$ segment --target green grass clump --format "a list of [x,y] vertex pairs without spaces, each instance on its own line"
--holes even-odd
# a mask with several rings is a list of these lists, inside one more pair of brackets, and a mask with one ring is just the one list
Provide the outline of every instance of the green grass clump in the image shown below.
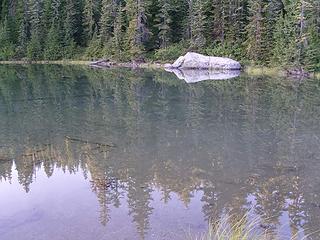
[[261,67],[247,66],[245,69],[245,71],[248,75],[253,76],[265,76],[276,77],[283,76],[285,75],[283,70],[279,68],[275,68]]
[[216,222],[210,223],[208,231],[200,235],[201,236],[190,237],[190,239],[197,240],[269,240],[267,231],[263,231],[259,230],[260,221],[256,218],[249,221],[249,218],[246,213],[242,218],[235,220],[234,216],[226,215]]
[[[293,236],[278,236],[273,232],[271,230],[262,228],[260,218],[252,218],[247,212],[242,218],[232,215],[225,214],[219,221],[210,223],[209,228],[205,233],[195,236],[188,234],[186,239],[189,240],[271,240],[298,239],[300,232],[297,233]],[[313,233],[303,237],[302,239],[309,239],[309,237],[319,232],[319,231]]]

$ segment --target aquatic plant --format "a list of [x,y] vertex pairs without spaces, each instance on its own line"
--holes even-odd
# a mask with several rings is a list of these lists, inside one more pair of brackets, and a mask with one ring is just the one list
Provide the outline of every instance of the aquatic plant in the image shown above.
[[251,218],[246,214],[240,218],[233,215],[227,214],[223,216],[217,221],[210,221],[208,229],[205,233],[203,233],[197,236],[189,236],[189,239],[198,240],[265,240],[269,239],[267,230],[262,231],[260,227],[260,220],[257,218]]
[[290,240],[299,239],[307,239],[320,231],[313,232],[306,235],[299,231],[291,236],[285,236],[277,235],[273,229],[263,225],[259,217],[254,217],[250,216],[250,211],[239,218],[240,217],[230,214],[223,215],[218,221],[212,222],[212,220],[209,224],[208,230],[205,232],[196,236],[188,235],[187,239],[190,240],[281,240],[286,239]]

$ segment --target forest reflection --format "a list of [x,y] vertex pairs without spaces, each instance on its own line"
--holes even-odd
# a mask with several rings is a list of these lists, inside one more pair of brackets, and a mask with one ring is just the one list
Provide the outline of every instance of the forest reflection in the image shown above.
[[[80,67],[44,66],[0,66],[0,115],[0,182],[11,181],[13,167],[17,169],[19,182],[27,193],[32,190],[30,186],[38,170],[42,167],[49,178],[57,168],[70,173],[80,172],[88,179],[100,205],[100,221],[104,226],[110,221],[109,206],[121,207],[120,198],[126,193],[130,216],[136,225],[138,231],[143,237],[149,229],[149,219],[153,212],[152,203],[152,191],[160,189],[164,203],[170,201],[170,194],[175,193],[186,206],[197,193],[201,193],[202,210],[206,220],[216,220],[227,212],[240,217],[249,209],[261,218],[261,227],[277,234],[276,228],[288,223],[292,235],[304,229],[305,236],[319,229],[320,223],[320,146],[320,93],[320,82],[316,80],[294,81],[287,79],[243,76],[227,81],[208,81],[190,85],[176,78],[173,74],[160,71],[115,69],[111,70],[94,70]],[[284,214],[288,214],[288,222],[281,220]],[[314,239],[320,238],[316,233]]]

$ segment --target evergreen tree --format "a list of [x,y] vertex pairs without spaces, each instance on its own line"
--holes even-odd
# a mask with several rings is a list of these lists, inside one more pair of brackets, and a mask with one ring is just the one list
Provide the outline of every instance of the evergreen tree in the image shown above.
[[20,24],[18,36],[18,44],[17,55],[21,57],[27,56],[26,55],[26,51],[30,37],[30,26],[28,10],[28,6],[27,1],[23,1],[22,6],[22,17],[20,21]]
[[158,28],[158,37],[160,41],[160,46],[161,48],[165,48],[169,45],[170,41],[171,33],[171,29],[170,25],[172,21],[171,18],[170,13],[169,13],[171,9],[170,2],[167,0],[158,0],[160,8],[159,12],[156,16],[157,19],[155,20],[159,23],[155,26]]
[[31,39],[28,45],[27,50],[27,57],[33,60],[39,60],[42,56],[42,41],[44,33],[43,32],[42,24],[41,20],[43,12],[43,1],[41,0],[31,0],[30,4],[29,13],[30,17],[31,33]]
[[51,18],[51,24],[57,25],[60,24],[61,16],[61,4],[62,6],[61,0],[52,0],[51,5],[51,13],[52,11]]
[[[188,12],[188,4],[186,4],[186,0],[173,0],[175,1],[170,1],[171,9],[171,22],[170,26],[172,34],[171,35],[171,42],[173,43],[177,43],[181,41],[184,41],[188,36],[188,29],[186,26],[188,23]],[[183,30],[187,29],[187,31]]]
[[63,36],[64,42],[64,46],[63,57],[68,59],[72,58],[75,53],[77,44],[79,45],[83,44],[82,41],[82,27],[80,9],[77,0],[66,0],[65,9],[66,14],[65,17],[66,18],[64,22],[64,38]]
[[66,0],[65,10],[66,14],[66,18],[64,22],[65,36],[65,42],[67,43],[72,42],[76,42],[80,45],[82,38],[82,30],[81,23],[80,10],[78,5],[77,0]]
[[272,50],[272,57],[271,59],[274,65],[279,66],[285,66],[289,64],[291,64],[292,60],[295,50],[295,26],[293,23],[293,18],[291,13],[290,13],[285,16],[281,15],[277,21],[276,23],[274,36],[274,40],[273,42],[274,46]]
[[207,19],[206,26],[206,36],[209,41],[213,41],[217,42],[224,43],[225,39],[226,21],[226,4],[224,0],[209,0],[205,2],[205,7]]
[[305,65],[308,70],[315,71],[320,71],[320,35],[316,25],[316,23],[309,28],[308,35],[308,45],[306,49],[306,56]]
[[139,57],[144,50],[144,45],[147,41],[150,33],[146,25],[147,21],[145,8],[145,4],[144,0],[127,0],[125,9],[126,11],[128,21],[128,25],[126,33],[126,41],[125,46],[127,50],[131,57]]
[[31,28],[32,33],[42,35],[42,30],[41,20],[43,12],[43,0],[30,0],[29,9],[30,20]]
[[205,46],[206,42],[205,35],[204,37],[205,22],[205,18],[203,6],[203,0],[190,0],[189,3],[190,4],[189,11],[190,31],[191,48],[192,47],[198,49],[200,49]]
[[[314,25],[310,24],[310,16],[308,17],[312,8],[311,2],[304,0],[294,0],[286,5],[286,15],[279,19],[276,30],[275,35],[273,55],[273,59],[277,59],[275,61],[283,66],[295,67],[296,68],[301,68],[305,65],[307,65],[307,61],[312,62],[311,60],[312,52],[316,52],[313,49],[317,43],[318,42],[314,40],[314,36],[316,38]],[[307,29],[314,29],[309,31],[309,34]],[[309,60],[308,59],[307,55],[309,55]]]
[[86,47],[86,51],[85,55],[91,59],[100,58],[102,57],[102,44],[101,40],[98,36],[98,34],[96,30],[95,31],[92,37],[92,38],[89,43],[87,49]]
[[31,39],[29,43],[28,42],[27,53],[27,57],[31,60],[40,60],[42,57],[42,53],[41,42],[39,36],[39,35],[34,32],[33,33],[31,36]]
[[117,4],[116,4],[115,0],[103,0],[102,3],[102,9],[101,16],[99,24],[100,28],[100,37],[103,42],[107,42],[111,39],[114,26],[114,21]]
[[265,12],[267,4],[264,0],[249,0],[249,22],[247,26],[247,41],[246,39],[247,54],[248,58],[254,61],[261,63],[264,58],[265,60],[267,50],[266,47],[266,32],[267,34]]
[[17,20],[16,20],[18,16],[16,16],[17,2],[15,1],[2,1],[1,3],[0,22],[0,59],[4,59],[6,60],[11,59],[14,57],[15,53],[15,49],[17,41]]
[[61,1],[59,0],[51,0],[51,26],[46,39],[44,51],[44,58],[50,60],[56,60],[60,58],[62,56],[61,51],[62,47],[61,40],[61,33],[60,22],[61,16],[60,18],[61,9],[60,11],[61,5]]
[[60,33],[59,28],[60,30],[59,24],[55,23],[52,23],[52,25],[47,36],[44,51],[44,58],[48,60],[57,60],[61,57],[62,53],[61,51],[62,47],[60,39]]
[[320,71],[320,1],[308,1],[307,3],[306,1],[307,7],[308,22],[306,37],[308,42],[307,43],[306,52],[305,57],[306,57],[304,65],[306,66],[308,70],[315,71]]
[[0,21],[3,22],[2,15],[2,10],[3,6],[2,6],[4,2],[4,0],[0,0]]
[[313,5],[311,0],[297,0],[292,2],[294,2],[294,11],[295,21],[297,28],[297,32],[295,42],[296,40],[296,54],[294,60],[295,66],[301,67],[305,65],[306,63],[305,61],[308,45],[310,41],[309,40],[310,34],[308,34],[308,30],[312,25],[310,20],[311,20],[310,16],[309,16],[313,8]]
[[2,23],[0,23],[0,60],[8,60],[14,56],[14,46],[10,38],[10,29],[8,26],[8,22],[6,17]]
[[234,43],[238,43],[238,44],[242,43],[242,39],[245,38],[245,33],[247,22],[247,17],[248,11],[247,0],[237,0],[230,7],[230,9],[228,21],[228,26],[227,37],[228,41]]
[[3,21],[7,21],[8,11],[8,7],[9,9],[8,2],[10,2],[6,0],[2,0],[0,3],[1,3],[0,8],[1,12],[0,10],[0,21],[5,22]]
[[114,55],[119,57],[120,60],[122,58],[123,46],[123,26],[124,22],[123,21],[123,17],[122,13],[123,13],[122,9],[122,5],[120,4],[118,8],[114,22],[114,30],[112,40],[112,48],[114,52]]
[[99,5],[98,0],[85,0],[84,3],[85,4],[84,7],[83,14],[84,22],[83,22],[85,33],[86,41],[89,42],[92,38],[94,34],[98,31],[98,24],[97,20]]

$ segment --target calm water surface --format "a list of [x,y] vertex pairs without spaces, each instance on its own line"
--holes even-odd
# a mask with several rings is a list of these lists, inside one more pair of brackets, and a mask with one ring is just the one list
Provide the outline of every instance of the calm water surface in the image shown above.
[[251,217],[260,219],[259,228],[283,239],[296,235],[296,239],[320,239],[319,233],[307,236],[320,228],[320,80],[301,81],[276,78],[243,76],[225,81],[207,81],[188,84],[171,73],[153,71],[113,70],[95,70],[84,67],[47,66],[0,66],[0,240],[75,240],[136,239],[186,239],[186,236],[200,234],[208,229],[208,223],[230,214],[230,221],[237,221],[237,217],[249,212]]

